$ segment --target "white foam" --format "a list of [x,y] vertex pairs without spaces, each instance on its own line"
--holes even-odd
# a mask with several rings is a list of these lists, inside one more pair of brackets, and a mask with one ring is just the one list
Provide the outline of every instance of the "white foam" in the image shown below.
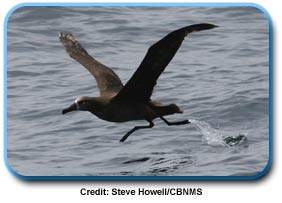
[[196,119],[192,119],[188,121],[192,122],[190,123],[192,124],[199,129],[203,137],[203,140],[207,142],[208,145],[213,146],[229,146],[229,145],[225,143],[224,139],[225,137],[223,133],[218,130],[217,130],[212,127],[207,122],[203,121],[195,120]]
[[[229,147],[234,146],[241,143],[245,142],[247,139],[247,133],[241,132],[240,131],[239,135],[233,136],[231,135],[235,133],[233,132],[228,132],[220,130],[214,128],[209,124],[207,122],[194,119],[190,119],[189,121],[198,129],[199,129],[203,137],[203,141],[207,142],[208,145],[213,146],[222,146]],[[230,139],[235,139],[228,142],[225,140],[229,138]],[[236,139],[238,138],[238,136],[243,136],[239,138],[241,139]]]

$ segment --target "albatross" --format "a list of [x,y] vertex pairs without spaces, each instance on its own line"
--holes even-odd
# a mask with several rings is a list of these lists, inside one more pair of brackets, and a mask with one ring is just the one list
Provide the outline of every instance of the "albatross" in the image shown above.
[[207,23],[201,23],[187,26],[171,32],[159,41],[152,45],[148,50],[143,60],[133,75],[124,86],[117,74],[111,69],[94,58],[87,52],[71,33],[63,32],[59,32],[59,38],[70,57],[74,59],[86,68],[95,78],[101,95],[97,97],[82,96],[78,97],[68,108],[63,109],[62,115],[76,110],[83,111],[88,111],[95,115],[99,118],[111,122],[125,122],[135,120],[146,120],[149,124],[147,125],[135,126],[120,139],[120,142],[124,142],[131,134],[137,130],[154,127],[153,119],[159,118],[165,122],[168,126],[189,124],[190,120],[171,122],[163,117],[177,113],[184,113],[176,104],[165,105],[157,101],[151,100],[151,96],[155,85],[160,75],[170,62],[181,45],[185,37],[190,33],[199,31],[212,29],[219,26]]

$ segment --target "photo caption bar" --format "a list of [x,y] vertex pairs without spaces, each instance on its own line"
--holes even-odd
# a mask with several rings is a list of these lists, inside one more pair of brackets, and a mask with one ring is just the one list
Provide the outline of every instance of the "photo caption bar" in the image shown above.
[[103,188],[86,188],[84,187],[80,189],[80,195],[85,196],[105,196],[109,195],[116,196],[146,196],[150,195],[155,196],[168,196],[166,195],[175,196],[199,196],[203,195],[203,189],[199,187],[183,188],[185,187],[165,187],[153,189],[150,189],[142,187],[135,189],[130,189],[120,188],[114,187],[109,189]]

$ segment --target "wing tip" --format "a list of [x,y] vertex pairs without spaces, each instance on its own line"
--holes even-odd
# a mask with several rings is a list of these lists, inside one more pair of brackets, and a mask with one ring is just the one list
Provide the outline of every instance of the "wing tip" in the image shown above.
[[75,38],[71,33],[67,32],[59,32],[59,38],[61,42],[65,48],[68,54],[69,53],[72,57],[72,54],[77,53],[85,54],[87,53],[86,51],[81,45]]
[[201,24],[196,24],[186,27],[192,29],[192,31],[198,31],[212,29],[219,27],[218,25],[207,23],[199,23]]
[[59,38],[62,43],[70,42],[75,43],[76,39],[75,41],[75,38],[71,33],[67,32],[59,32]]

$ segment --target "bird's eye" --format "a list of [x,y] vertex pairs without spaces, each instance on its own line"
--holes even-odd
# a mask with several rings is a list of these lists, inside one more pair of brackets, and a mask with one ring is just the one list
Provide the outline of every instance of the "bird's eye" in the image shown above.
[[87,103],[85,101],[81,101],[80,100],[79,105],[83,105]]

